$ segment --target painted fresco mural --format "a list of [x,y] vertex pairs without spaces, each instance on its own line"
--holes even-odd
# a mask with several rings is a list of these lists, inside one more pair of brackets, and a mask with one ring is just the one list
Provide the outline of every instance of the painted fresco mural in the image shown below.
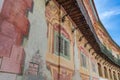
[[23,62],[25,55],[24,50],[22,46],[21,45],[23,36],[28,34],[28,28],[29,22],[26,16],[26,10],[31,8],[32,2],[33,1],[23,0],[25,1],[19,0],[14,1],[12,0],[6,0],[8,1],[4,1],[0,16],[0,54],[1,62],[0,66],[1,64],[0,71],[2,72],[6,72],[16,74],[20,74],[22,73],[22,69],[24,61]]
[[42,65],[44,64],[42,59],[41,58],[39,51],[37,51],[32,57],[32,59],[30,60],[28,68],[25,72],[24,77],[25,75],[24,80],[48,80],[46,75],[43,74],[42,70],[43,66]]
[[[51,0],[47,2],[47,0],[4,0],[2,4],[1,2],[0,7],[0,80],[98,80],[98,77],[97,62],[95,58],[91,53],[95,51],[93,50],[89,50],[91,46],[91,45],[86,46],[84,45],[88,42],[85,38],[82,33],[78,30],[73,31],[73,30],[76,26],[75,24],[69,16],[65,16],[66,12],[63,7],[62,7],[58,4],[56,0]],[[98,32],[98,34],[102,34],[101,37],[103,34]],[[80,39],[81,36],[83,36],[81,40]],[[92,17],[94,16],[93,14]]]
[[81,46],[79,47],[80,51],[80,68],[81,76],[83,80],[89,80],[90,79],[90,75],[89,66],[90,66],[89,61],[89,55],[85,49]]
[[[5,0],[1,9],[0,18],[0,80],[78,80],[75,76],[76,74],[74,65],[78,63],[76,62],[75,62],[74,58],[80,58],[78,59],[79,61],[77,62],[81,62],[80,57],[74,57],[74,54],[76,54],[76,52],[74,49],[75,37],[73,36],[77,36],[71,31],[74,27],[74,23],[72,21],[69,16],[65,17],[63,21],[63,16],[67,14],[66,13],[63,8],[58,5],[56,1],[49,1],[49,3],[45,5],[45,4],[44,0],[39,1],[39,0],[34,1],[32,0],[15,0],[17,1],[9,0]],[[84,75],[80,74],[82,70],[78,70],[77,75],[79,75],[79,78],[83,80],[89,80],[89,75],[85,78],[83,77],[87,75]],[[77,42],[76,44],[77,48],[76,50],[78,50],[82,51],[78,46]],[[43,24],[39,23],[40,20]],[[39,17],[37,18],[37,20],[35,16]],[[40,37],[37,35],[40,34]]]
[[17,75],[18,75],[22,74],[23,70],[25,55],[24,49],[21,44],[22,42],[22,40],[24,35],[28,35],[29,21],[27,18],[26,13],[30,8],[31,10],[32,4],[32,0],[15,0],[17,1],[11,0],[4,0],[3,4],[2,4],[3,6],[1,7],[0,18],[0,80],[15,80]]
[[[62,8],[58,7],[59,6],[54,3],[56,2],[50,1],[51,2],[47,5],[46,10],[46,16],[48,27],[48,52],[46,56],[47,67],[48,65],[50,72],[51,70],[53,80],[72,80],[72,76],[74,71],[73,54],[73,41],[74,43],[71,29],[72,28],[72,24],[70,20],[69,20],[67,16],[64,22],[61,21],[61,19],[65,14],[65,13]],[[59,37],[61,38],[60,42],[61,42],[59,45]],[[60,45],[61,47],[58,46]],[[64,50],[67,49],[66,51]],[[69,44],[69,48],[68,46]],[[67,47],[64,47],[65,46]]]

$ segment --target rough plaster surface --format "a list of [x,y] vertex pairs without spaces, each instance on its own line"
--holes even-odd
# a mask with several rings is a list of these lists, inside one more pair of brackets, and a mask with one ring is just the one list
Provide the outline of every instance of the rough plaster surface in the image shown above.
[[26,71],[29,66],[29,62],[30,62],[33,55],[39,50],[39,53],[41,57],[41,59],[40,59],[42,63],[41,65],[42,65],[40,69],[39,69],[41,73],[40,76],[46,79],[47,80],[51,80],[50,76],[51,78],[51,76],[50,72],[47,70],[46,65],[46,60],[45,56],[47,52],[47,27],[45,15],[45,1],[43,0],[34,0],[33,11],[32,9],[30,13],[29,11],[28,19],[29,17],[30,24],[30,28],[29,32],[28,41],[27,40],[25,44],[27,45],[24,45],[25,49],[26,57],[25,62],[25,66],[24,70],[26,73]]
[[3,73],[0,73],[0,80],[16,80],[16,74]]

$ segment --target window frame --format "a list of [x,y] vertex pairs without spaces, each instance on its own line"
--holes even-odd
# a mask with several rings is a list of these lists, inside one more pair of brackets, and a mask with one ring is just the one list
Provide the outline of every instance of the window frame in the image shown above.
[[[88,69],[88,61],[87,57],[84,53],[84,52],[81,51],[80,54],[81,62],[80,60],[81,63],[81,67],[86,68],[84,69]],[[85,57],[82,57],[83,56]],[[86,63],[84,63],[84,62],[85,62]],[[84,65],[85,64],[85,67]]]
[[[68,39],[62,34],[60,34],[56,31],[54,31],[54,52],[55,54],[63,57],[69,60],[70,60],[70,43],[69,39]],[[58,42],[58,47],[56,47],[56,37],[57,37],[61,37],[60,38],[63,39],[63,52],[60,51],[60,55],[59,52],[59,41]],[[67,55],[65,55],[65,41],[66,41],[68,45],[67,48]],[[56,48],[58,48],[58,52],[57,49]],[[58,38],[58,40],[60,39]],[[60,47],[61,47],[61,46],[60,45]]]
[[92,62],[91,61],[92,68],[92,72],[97,73],[96,64]]

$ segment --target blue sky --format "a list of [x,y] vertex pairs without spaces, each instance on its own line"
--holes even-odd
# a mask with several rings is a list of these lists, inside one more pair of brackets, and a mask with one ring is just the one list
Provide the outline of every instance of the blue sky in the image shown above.
[[102,22],[104,26],[108,32],[111,36],[114,41],[120,46],[120,0],[94,0],[97,10],[97,11]]

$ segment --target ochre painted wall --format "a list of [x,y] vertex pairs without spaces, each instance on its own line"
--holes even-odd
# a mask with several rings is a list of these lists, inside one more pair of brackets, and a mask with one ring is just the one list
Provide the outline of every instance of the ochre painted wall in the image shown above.
[[[56,0],[50,0],[47,5],[45,1],[46,0],[4,0],[4,2],[1,8],[0,17],[0,80],[91,80],[98,80],[99,76],[98,71],[98,64],[96,63],[100,63],[102,67],[102,72],[103,76],[101,77],[105,78],[104,72],[104,67],[107,67],[107,72],[109,69],[112,71],[112,80],[116,80],[114,79],[113,78],[113,73],[115,72],[117,79],[118,80],[118,78],[119,68],[110,63],[106,60],[97,54],[90,44],[84,45],[88,42],[83,34],[78,29],[73,32],[71,31],[76,27],[77,27],[70,17],[66,16],[62,21],[64,15],[66,15],[66,12],[63,7],[62,7],[58,4]],[[62,47],[64,47],[64,51],[67,47],[68,56],[64,53],[64,55],[56,54],[55,50],[56,48],[56,34],[62,36],[63,40],[64,39],[64,43]],[[96,31],[96,35],[97,33],[99,38],[102,33],[102,30],[99,25],[100,24],[93,24],[97,22],[92,11],[90,9],[90,11],[89,15]],[[88,0],[84,0],[86,1],[84,3],[86,7],[90,7]],[[65,47],[65,41],[68,41],[68,45],[70,46]],[[101,30],[101,33],[97,32],[97,30]],[[104,40],[100,38],[101,42],[104,42]],[[57,44],[58,47],[62,44]],[[98,29],[96,29],[96,25]]]

